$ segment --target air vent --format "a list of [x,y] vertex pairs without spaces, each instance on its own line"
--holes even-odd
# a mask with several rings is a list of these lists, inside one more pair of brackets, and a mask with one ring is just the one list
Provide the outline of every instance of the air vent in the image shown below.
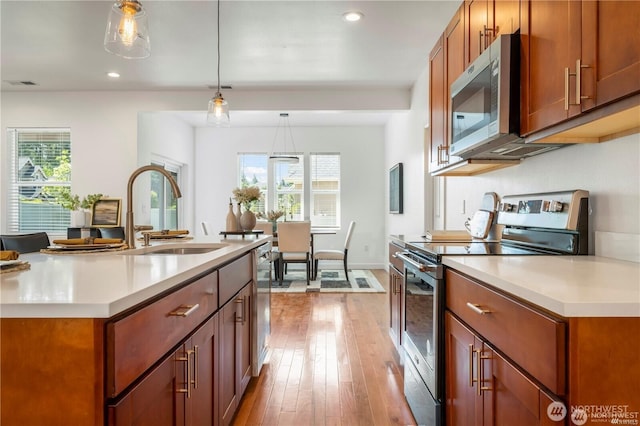
[[38,84],[32,81],[28,81],[8,80],[2,80],[5,82],[13,86],[37,86]]

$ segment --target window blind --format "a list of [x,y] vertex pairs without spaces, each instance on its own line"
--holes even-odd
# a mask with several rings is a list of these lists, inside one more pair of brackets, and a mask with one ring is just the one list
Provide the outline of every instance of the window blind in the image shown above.
[[64,192],[70,192],[71,182],[71,150],[70,129],[20,128],[10,128],[8,132],[10,155],[10,169],[8,190],[7,221],[8,232],[21,233],[44,231],[54,234],[65,234],[70,221],[70,212],[55,201]]

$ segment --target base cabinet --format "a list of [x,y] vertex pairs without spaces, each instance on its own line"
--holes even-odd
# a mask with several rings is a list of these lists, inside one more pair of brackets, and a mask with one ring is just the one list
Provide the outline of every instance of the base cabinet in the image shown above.
[[220,358],[220,414],[219,425],[230,425],[241,398],[251,378],[251,317],[250,312],[252,292],[250,284],[237,294],[221,311],[220,326],[221,345]]
[[217,409],[216,388],[217,366],[214,355],[217,351],[217,330],[218,314],[211,318],[191,337],[142,380],[138,385],[124,395],[118,402],[108,407],[109,425],[152,426],[213,425]]
[[547,415],[547,408],[554,400],[484,341],[465,326],[448,311],[445,318],[446,342],[446,393],[447,397],[446,416],[448,426],[515,425],[529,426],[554,424],[559,425],[564,423],[552,421]]
[[388,290],[389,296],[390,331],[389,329],[390,336],[397,350],[400,351],[402,340],[404,320],[404,272],[403,274],[404,267],[403,263],[400,259],[396,257],[395,253],[404,249],[398,245],[389,242],[389,286]]

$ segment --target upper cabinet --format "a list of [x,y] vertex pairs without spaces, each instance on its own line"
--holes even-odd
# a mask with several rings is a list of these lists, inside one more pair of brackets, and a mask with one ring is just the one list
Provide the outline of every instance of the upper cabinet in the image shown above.
[[464,70],[464,10],[462,5],[453,17],[442,36],[432,50],[430,56],[430,83],[429,116],[430,128],[430,173],[461,159],[457,157],[450,158],[449,151],[451,104],[450,85]]
[[522,18],[521,26],[522,50],[521,76],[522,80],[521,133],[526,136],[585,113],[591,109],[611,102],[640,91],[640,35],[637,30],[640,26],[640,2],[630,1],[605,1],[585,0],[541,1],[521,0]]
[[496,39],[498,35],[515,33],[520,26],[520,0],[465,0],[464,5],[465,33],[466,37],[465,50],[465,59],[464,66],[466,67],[474,60]]

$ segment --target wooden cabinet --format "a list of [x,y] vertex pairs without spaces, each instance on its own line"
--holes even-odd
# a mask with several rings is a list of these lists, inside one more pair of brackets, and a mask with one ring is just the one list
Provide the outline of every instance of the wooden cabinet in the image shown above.
[[220,346],[220,417],[219,425],[229,425],[238,406],[243,393],[247,386],[251,376],[251,285],[248,285],[242,290],[222,308],[220,320],[220,335],[221,339]]
[[[521,76],[522,80],[521,135],[528,135],[575,117],[597,106],[604,105],[640,91],[640,36],[636,30],[640,25],[640,2],[586,0],[540,1],[522,0],[522,53]],[[620,37],[620,31],[625,31],[624,36]]]
[[452,315],[449,311],[445,314],[446,382],[446,417],[448,426],[517,425],[527,426],[561,424],[553,421],[547,416],[547,406],[558,399],[551,397],[539,386],[529,379],[516,367]]
[[215,355],[217,351],[217,315],[214,315],[190,338],[153,370],[136,386],[108,408],[109,425],[127,425],[131,426],[154,425],[180,426],[185,425],[215,425],[214,416],[218,412],[216,394],[217,365]]
[[429,101],[429,121],[430,125],[429,144],[430,159],[429,172],[434,172],[454,162],[462,160],[458,157],[449,157],[451,101],[450,85],[464,70],[464,9],[462,5],[453,17],[442,36],[431,51],[429,59],[430,64]]
[[518,30],[520,25],[520,0],[465,0],[464,4],[465,10],[465,68],[474,60],[501,34],[511,34]]
[[389,288],[390,326],[389,332],[396,349],[399,351],[402,345],[402,339],[404,320],[404,267],[403,263],[399,258],[395,257],[395,252],[404,250],[399,246],[390,242],[389,247]]
[[445,392],[447,425],[571,425],[568,415],[563,421],[553,421],[546,412],[552,402],[561,402],[570,414],[571,407],[589,406],[608,407],[624,404],[621,415],[636,416],[640,409],[640,395],[636,390],[640,377],[640,359],[637,355],[638,345],[625,345],[618,342],[635,342],[640,331],[640,317],[604,318],[560,318],[455,271],[446,269],[445,357],[446,388]]
[[589,0],[582,2],[581,29],[581,69],[581,96],[587,97],[582,100],[582,110],[602,105],[640,91],[640,21],[640,2],[634,1]]

